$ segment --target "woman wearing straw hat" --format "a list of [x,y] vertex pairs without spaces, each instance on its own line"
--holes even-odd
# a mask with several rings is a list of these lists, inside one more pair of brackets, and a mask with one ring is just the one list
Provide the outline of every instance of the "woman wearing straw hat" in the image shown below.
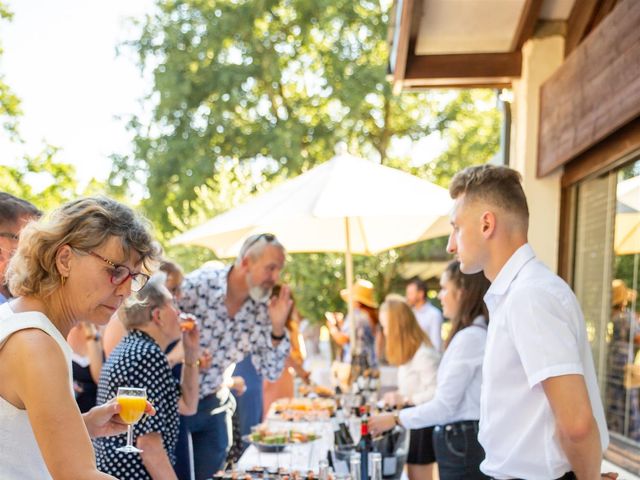
[[[379,334],[378,305],[374,297],[374,288],[372,283],[366,280],[358,279],[352,287],[352,295],[354,306],[352,314],[355,325],[355,348],[352,352],[349,333],[352,319],[349,315],[344,321],[341,330],[335,323],[329,322],[328,326],[332,337],[337,344],[342,347],[342,362],[351,363],[353,351],[359,354],[368,362],[368,367],[376,367],[378,363],[378,356],[375,351],[380,351],[378,343],[382,338]],[[344,289],[340,292],[343,299],[348,302],[348,290]]]

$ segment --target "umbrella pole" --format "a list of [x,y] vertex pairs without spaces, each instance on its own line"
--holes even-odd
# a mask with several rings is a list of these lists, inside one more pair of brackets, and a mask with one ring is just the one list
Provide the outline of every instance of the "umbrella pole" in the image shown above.
[[348,294],[348,318],[350,322],[349,328],[350,336],[350,349],[352,357],[354,353],[356,335],[355,319],[353,315],[353,296],[352,287],[354,282],[353,277],[353,260],[351,250],[351,243],[349,218],[345,216],[345,231],[346,247],[345,252],[346,286]]

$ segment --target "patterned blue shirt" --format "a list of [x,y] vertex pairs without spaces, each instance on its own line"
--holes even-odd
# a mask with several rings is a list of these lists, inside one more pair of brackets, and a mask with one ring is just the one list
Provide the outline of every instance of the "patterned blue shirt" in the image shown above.
[[289,356],[290,344],[287,336],[275,347],[271,338],[272,324],[266,303],[253,301],[249,296],[233,319],[229,316],[225,301],[228,275],[232,267],[228,266],[221,269],[201,268],[187,275],[182,287],[183,295],[179,302],[179,306],[182,311],[196,316],[201,333],[200,342],[202,348],[209,350],[213,358],[210,369],[200,375],[200,399],[215,392],[223,381],[223,374],[230,365],[240,362],[246,355],[251,354],[253,364],[260,375],[273,381],[279,378],[284,367],[284,361]]

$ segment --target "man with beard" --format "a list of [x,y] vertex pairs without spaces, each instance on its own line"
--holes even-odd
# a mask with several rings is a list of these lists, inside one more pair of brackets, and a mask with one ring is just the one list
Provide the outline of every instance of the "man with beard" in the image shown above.
[[290,346],[285,327],[285,322],[292,304],[288,287],[283,286],[278,296],[270,300],[271,290],[278,280],[285,261],[284,248],[272,234],[260,234],[249,237],[244,243],[234,264],[220,269],[201,268],[186,276],[182,289],[183,295],[179,304],[182,311],[196,316],[201,332],[201,348],[211,351],[213,358],[210,368],[201,374],[198,412],[193,416],[187,418],[187,426],[192,439],[196,480],[209,478],[222,467],[231,439],[231,417],[235,406],[229,389],[233,387],[231,373],[234,365],[250,354],[252,362],[259,374],[270,380],[276,380],[281,374]]

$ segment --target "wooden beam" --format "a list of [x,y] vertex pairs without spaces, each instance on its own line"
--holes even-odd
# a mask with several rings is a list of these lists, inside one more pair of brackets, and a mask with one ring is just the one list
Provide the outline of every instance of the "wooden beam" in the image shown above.
[[437,79],[428,79],[406,80],[403,83],[403,91],[414,91],[435,88],[488,88],[495,89],[510,88],[512,84],[511,78],[441,78]]
[[577,47],[577,45],[581,42],[588,32],[588,28],[591,23],[597,7],[601,0],[576,0],[567,21],[567,33],[565,43],[565,58]]
[[[407,63],[407,69],[404,80],[409,83],[415,80],[438,79],[455,79],[459,82],[463,79],[473,78],[502,79],[510,79],[519,77],[521,73],[522,59],[521,52],[464,54],[426,55],[415,56],[410,54]],[[504,83],[501,79],[498,83]]]
[[543,2],[543,0],[527,0],[520,15],[519,22],[512,40],[510,51],[515,52],[520,51],[525,42],[532,36],[538,19]]
[[540,126],[538,140],[538,157],[537,174],[542,177],[563,165],[604,139],[640,115],[640,27],[640,0],[622,0],[606,18],[600,23],[541,87],[540,100]]
[[565,168],[561,182],[563,187],[568,187],[586,178],[612,169],[628,160],[629,156],[635,154],[640,147],[640,117],[629,123],[602,141],[571,161]]
[[412,22],[412,18],[414,9],[414,0],[397,0],[402,2],[401,5],[399,29],[396,36],[397,39],[393,46],[395,53],[395,63],[392,74],[393,76],[393,90],[394,94],[398,94],[402,89],[403,81],[405,77],[408,56]]

